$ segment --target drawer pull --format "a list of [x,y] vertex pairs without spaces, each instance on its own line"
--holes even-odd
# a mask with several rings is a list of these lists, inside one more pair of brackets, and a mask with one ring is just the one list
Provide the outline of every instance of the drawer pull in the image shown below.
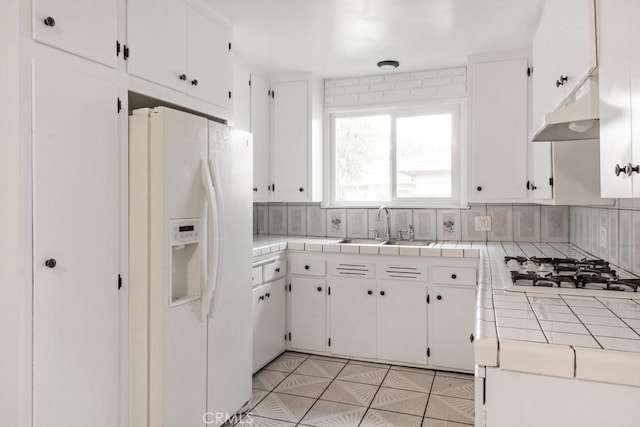
[[266,293],[265,295],[267,299],[268,298],[270,297],[270,293]]
[[453,279],[456,279],[457,277],[457,276],[455,273],[451,275],[452,280]]
[[279,267],[275,269],[275,272],[279,273],[280,272],[280,268]]
[[310,266],[308,265],[306,265],[304,266],[305,270],[309,270],[310,268]]
[[260,296],[259,299],[260,300],[264,300],[264,296]]
[[437,300],[442,300],[442,296],[441,295],[437,295],[436,299],[437,297]]
[[385,296],[385,291],[380,291],[380,295],[383,296]]
[[320,286],[318,286],[317,289],[318,292],[321,292],[322,291],[322,287]]
[[368,295],[372,295],[374,293],[370,290],[368,290],[367,293]]
[[44,19],[44,24],[49,27],[54,27],[56,22],[55,23],[55,19],[53,17],[49,16]]

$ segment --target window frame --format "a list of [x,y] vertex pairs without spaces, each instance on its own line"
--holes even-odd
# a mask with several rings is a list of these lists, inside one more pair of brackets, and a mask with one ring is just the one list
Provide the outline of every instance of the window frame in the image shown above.
[[[465,103],[461,100],[447,100],[443,102],[416,105],[368,107],[344,109],[333,109],[326,112],[325,117],[327,124],[325,128],[327,133],[325,155],[326,161],[324,170],[325,193],[323,207],[376,207],[383,205],[394,207],[459,207],[465,205],[462,199],[464,176],[463,154],[464,150],[464,127]],[[336,161],[335,138],[335,118],[356,117],[367,115],[389,115],[391,119],[390,128],[391,132],[389,160],[390,166],[390,200],[366,201],[346,201],[336,200]],[[396,119],[400,117],[409,117],[423,115],[433,115],[450,113],[452,117],[451,176],[452,193],[450,197],[397,197],[397,162]]]

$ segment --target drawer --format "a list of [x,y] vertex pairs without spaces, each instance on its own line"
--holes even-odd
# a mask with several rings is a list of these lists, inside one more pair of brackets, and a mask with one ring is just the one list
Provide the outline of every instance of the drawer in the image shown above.
[[322,276],[326,276],[326,264],[324,260],[311,260],[298,259],[294,260],[291,260],[290,271],[291,274],[299,275]]
[[476,285],[476,269],[471,267],[449,267],[438,266],[433,267],[432,282],[434,283],[447,284]]
[[263,280],[263,271],[262,266],[252,267],[252,285],[255,286],[260,284]]
[[328,271],[330,276],[339,277],[371,278],[375,278],[375,264],[371,263],[351,263],[329,262],[328,265]]
[[287,273],[287,265],[285,259],[281,259],[263,265],[263,281],[266,282],[282,277],[284,277]]
[[383,279],[418,281],[425,282],[428,280],[427,271],[427,265],[392,263],[378,263],[378,278]]

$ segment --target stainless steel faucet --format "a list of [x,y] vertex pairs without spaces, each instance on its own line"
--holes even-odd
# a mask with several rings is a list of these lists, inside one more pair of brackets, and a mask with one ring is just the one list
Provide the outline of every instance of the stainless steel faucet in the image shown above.
[[383,204],[378,210],[377,215],[377,219],[379,222],[381,218],[381,212],[384,211],[386,216],[385,227],[385,236],[386,240],[390,240],[391,237],[390,232],[391,228],[390,221],[390,213],[389,209],[385,206]]

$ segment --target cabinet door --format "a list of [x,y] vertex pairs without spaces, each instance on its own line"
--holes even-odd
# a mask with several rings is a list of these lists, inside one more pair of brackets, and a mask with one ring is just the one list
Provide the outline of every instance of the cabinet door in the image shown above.
[[[36,61],[34,66],[33,135],[33,260],[34,264],[33,305],[33,426],[72,426],[87,425],[107,427],[118,425],[119,369],[118,245],[119,241],[118,214],[119,210],[118,183],[119,169],[116,103],[117,91],[115,83],[69,68],[61,68]],[[45,260],[56,259],[57,265],[45,265]]]
[[599,49],[600,60],[599,77],[600,103],[600,172],[602,197],[632,197],[632,180],[622,174],[615,176],[615,165],[625,166],[632,160],[631,99],[631,54],[633,47],[631,42],[629,21],[631,0],[622,0],[613,2],[599,1],[600,30]]
[[550,183],[550,179],[553,175],[552,170],[552,142],[533,142],[532,147],[533,177],[531,182],[534,198],[540,200],[544,199],[549,200],[553,198],[553,188]]
[[187,7],[187,36],[186,40],[187,46],[187,94],[202,99],[225,109],[230,108],[230,94],[233,84],[233,66],[229,46],[231,40],[230,27],[222,22],[208,17],[193,8]]
[[[632,166],[635,167],[640,164],[640,55],[637,54],[637,47],[629,50],[631,57],[630,61],[631,91],[631,97],[632,145]],[[640,16],[640,2],[625,0],[629,5],[630,9],[628,16],[626,25],[630,27],[630,42],[631,46],[637,46],[640,42],[640,27],[635,20]],[[634,173],[632,179],[633,195],[632,197],[636,198],[640,197],[640,173]]]
[[[232,101],[233,107],[233,128],[240,129],[251,133],[251,76],[250,72],[237,64],[233,64],[233,97]],[[255,145],[255,134],[254,136],[254,147]]]
[[305,201],[310,190],[307,186],[308,180],[308,154],[309,132],[308,103],[308,81],[296,81],[292,82],[281,83],[274,85],[273,121],[272,162],[273,183],[275,187],[273,193],[273,201],[282,202]]
[[332,354],[347,356],[370,358],[376,358],[376,282],[367,280],[330,281],[330,333],[331,345],[330,350]]
[[255,372],[264,366],[284,350],[285,339],[285,290],[286,282],[284,278],[271,283],[257,287],[253,291],[253,372]]
[[[526,198],[527,164],[527,93],[526,60],[512,60],[508,61],[474,64],[472,70],[473,75],[472,90],[472,129],[471,200],[522,199]],[[497,168],[496,159],[504,159]]]
[[34,39],[40,42],[83,57],[112,67],[116,67],[117,15],[118,2],[114,1],[96,0],[34,0],[33,5],[33,31]]
[[427,304],[426,300],[427,290],[426,285],[402,282],[378,282],[377,317],[377,357],[381,359],[408,363],[427,364],[426,352],[427,344]]
[[129,0],[127,4],[128,10],[128,24],[127,29],[130,54],[128,61],[128,73],[177,90],[186,91],[187,67],[186,31],[187,23],[187,8],[184,3],[174,0]]
[[[540,127],[544,114],[555,110],[559,105],[597,66],[595,12],[594,0],[564,0],[547,2],[540,23],[533,40],[534,89],[533,116],[534,130]],[[561,85],[557,84],[562,75],[568,79]]]
[[290,280],[291,287],[290,298],[290,327],[291,339],[290,344],[293,349],[324,352],[326,343],[326,296],[325,281],[318,279],[292,278]]
[[430,349],[429,365],[458,370],[474,370],[474,361],[473,346],[470,340],[470,335],[474,332],[475,309],[475,288],[459,288],[444,286],[434,286],[429,289],[430,301],[428,308],[428,345]]
[[268,83],[263,79],[255,75],[251,75],[251,132],[253,133],[254,151],[254,201],[268,201],[269,197],[269,155],[270,151],[269,136],[269,117],[270,98],[268,93],[269,89]]

